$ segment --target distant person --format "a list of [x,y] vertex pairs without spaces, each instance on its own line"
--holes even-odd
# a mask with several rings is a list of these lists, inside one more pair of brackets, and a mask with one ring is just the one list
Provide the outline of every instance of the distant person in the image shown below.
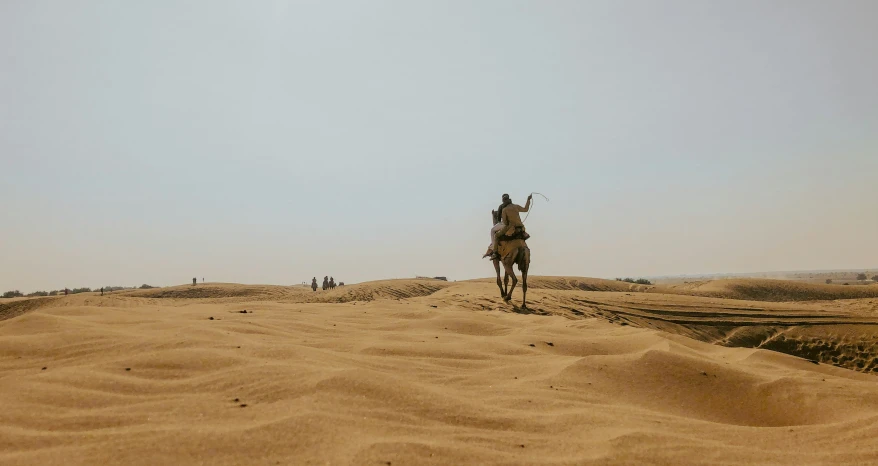
[[316,292],[318,285],[316,278],[317,277],[313,277],[312,281],[311,286],[313,292]]
[[195,286],[196,286],[197,282],[197,278],[193,278],[192,281],[193,282],[192,285]]
[[202,282],[204,285],[205,281],[204,276],[202,279]]
[[66,297],[68,294],[68,290],[65,286],[64,293]]
[[100,290],[101,292],[101,296],[105,295],[104,294],[104,289],[102,286]]

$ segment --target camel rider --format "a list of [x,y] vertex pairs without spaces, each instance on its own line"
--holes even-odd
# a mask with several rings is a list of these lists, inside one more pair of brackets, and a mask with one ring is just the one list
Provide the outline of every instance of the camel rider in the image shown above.
[[529,236],[525,231],[524,225],[519,214],[522,212],[528,212],[532,201],[532,195],[528,196],[527,201],[524,207],[512,203],[508,194],[504,194],[500,212],[501,212],[500,219],[503,224],[506,225],[506,229],[499,232],[496,236],[513,236],[516,232],[520,231],[523,239],[528,240]]

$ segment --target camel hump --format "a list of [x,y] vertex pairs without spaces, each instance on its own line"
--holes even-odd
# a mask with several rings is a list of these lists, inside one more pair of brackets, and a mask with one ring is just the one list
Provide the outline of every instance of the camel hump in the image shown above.
[[515,240],[503,241],[498,243],[498,252],[501,258],[505,259],[509,255],[516,251],[527,248],[527,245],[524,239],[513,239]]

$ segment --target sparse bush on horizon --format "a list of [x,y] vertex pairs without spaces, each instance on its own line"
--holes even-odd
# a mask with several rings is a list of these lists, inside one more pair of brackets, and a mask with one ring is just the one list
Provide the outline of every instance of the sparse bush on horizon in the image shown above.
[[634,284],[651,285],[652,285],[651,281],[641,278],[636,280],[629,277],[627,277],[623,279],[621,278],[616,278],[615,280]]
[[878,275],[876,275],[871,278],[874,281],[878,282]]
[[833,280],[831,279],[826,279],[825,283],[828,284],[832,284],[833,282]]
[[[60,290],[53,290],[48,292],[44,291],[36,291],[26,294],[22,294],[19,290],[9,291],[2,294],[2,298],[23,297],[33,297],[56,296],[64,294],[64,289]],[[160,288],[158,287],[144,284],[139,287],[134,286],[130,287],[116,286],[107,286],[103,287],[105,292],[140,289],[147,289]],[[94,290],[88,287],[69,289],[69,294],[74,294],[98,291],[101,289],[96,287]]]
[[857,280],[866,280],[867,278],[867,274],[863,273],[859,273],[858,275],[857,273]]

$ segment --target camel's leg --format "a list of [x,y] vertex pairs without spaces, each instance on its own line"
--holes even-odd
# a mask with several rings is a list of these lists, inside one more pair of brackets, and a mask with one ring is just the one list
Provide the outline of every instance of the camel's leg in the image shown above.
[[493,264],[495,269],[496,275],[496,281],[497,285],[500,290],[501,294],[501,297],[505,297],[505,290],[504,290],[500,275],[500,264],[498,260],[493,260]]
[[510,300],[515,287],[518,281],[513,269],[513,261],[517,254],[517,252],[514,254],[510,254],[508,261],[504,261],[503,263],[507,277],[507,280],[510,276],[512,280],[512,284],[507,293],[505,300],[508,301]]
[[518,264],[519,268],[522,275],[522,280],[523,300],[522,307],[526,309],[526,296],[528,287],[527,282],[528,273],[529,265],[529,253],[527,250],[523,250],[521,259]]
[[510,271],[511,279],[512,279],[512,283],[507,296],[507,299],[511,300],[512,296],[512,294],[518,282],[517,276],[513,273],[515,272]]

